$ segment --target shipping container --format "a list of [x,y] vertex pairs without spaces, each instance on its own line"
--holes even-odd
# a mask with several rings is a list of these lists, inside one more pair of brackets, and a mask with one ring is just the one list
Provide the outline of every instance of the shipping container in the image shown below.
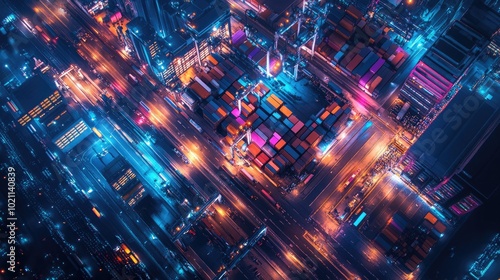
[[392,246],[386,239],[382,234],[380,234],[375,238],[375,242],[383,249],[384,253],[389,251],[390,250]]
[[424,219],[428,221],[433,225],[438,221],[436,217],[430,212],[429,212],[425,215]]
[[405,267],[411,272],[412,272],[416,269],[417,265],[418,264],[415,264],[412,260],[408,260],[405,264]]
[[294,164],[296,160],[296,159],[285,150],[288,145],[281,151],[280,150],[280,154],[284,156],[290,164]]
[[320,138],[317,132],[316,131],[312,131],[307,137],[305,140],[312,146],[316,146],[320,139]]
[[296,134],[301,130],[304,126],[303,122],[299,121],[292,127],[291,131]]
[[268,144],[267,144],[262,147],[262,151],[269,157],[271,158],[275,156],[276,155],[276,151]]
[[253,142],[249,144],[247,148],[247,154],[248,154],[253,158],[257,157],[257,156],[261,151],[261,149]]
[[265,167],[264,171],[267,175],[271,176],[275,175],[280,171],[278,166],[271,161],[265,165]]
[[203,100],[207,99],[210,95],[210,92],[209,92],[202,86],[197,82],[193,82],[190,87],[199,97]]
[[254,163],[260,168],[261,168],[269,161],[270,157],[264,153],[262,152],[254,159]]
[[398,237],[393,233],[391,231],[387,226],[382,232],[382,233],[390,242],[394,244],[398,239]]
[[298,160],[293,166],[294,169],[297,174],[301,174],[305,169],[307,165],[304,161],[300,160]]
[[356,54],[356,56],[347,64],[345,68],[350,72],[351,72],[360,64],[363,59],[363,57],[358,54]]
[[286,141],[284,139],[280,139],[282,140],[279,140],[275,146],[275,148],[278,152],[279,151],[286,145]]
[[291,145],[287,145],[284,147],[284,151],[285,151],[295,160],[297,160],[299,157],[300,156]]
[[441,234],[443,234],[445,232],[446,228],[446,226],[441,222],[439,221],[434,224],[434,229]]
[[352,72],[352,74],[356,76],[357,78],[361,78],[366,72],[368,72],[371,67],[376,63],[379,58],[379,56],[372,52],[366,56],[363,60]]

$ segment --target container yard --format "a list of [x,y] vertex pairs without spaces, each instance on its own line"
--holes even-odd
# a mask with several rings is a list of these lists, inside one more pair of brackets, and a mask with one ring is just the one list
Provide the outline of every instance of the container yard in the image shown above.
[[[352,77],[367,94],[377,97],[381,89],[385,87],[392,79],[395,73],[408,58],[408,53],[390,39],[388,34],[389,30],[386,28],[376,26],[373,22],[367,23],[360,12],[354,6],[350,6],[344,10],[334,10],[328,16],[327,21],[331,27],[325,30],[324,40],[317,47],[317,52],[334,65],[338,65],[345,74]],[[367,43],[361,43],[360,38],[364,40],[368,38]]]
[[[349,117],[351,110],[347,104],[342,106],[336,103],[332,103],[307,119],[299,119],[278,95],[274,93],[262,82],[255,84],[246,78],[240,68],[216,53],[208,57],[209,67],[195,77],[182,96],[182,102],[192,110],[200,112],[211,128],[223,137],[222,144],[236,147],[239,154],[260,169],[269,176],[281,175],[288,171],[298,174],[302,173],[306,168],[316,157],[319,151],[318,146],[328,146],[335,138]],[[250,49],[257,50],[247,41],[243,41],[240,49],[249,51],[250,56],[255,57],[260,51],[250,51]],[[245,142],[244,134],[248,131],[251,137],[250,143]],[[235,41],[241,40],[236,33],[233,37]]]

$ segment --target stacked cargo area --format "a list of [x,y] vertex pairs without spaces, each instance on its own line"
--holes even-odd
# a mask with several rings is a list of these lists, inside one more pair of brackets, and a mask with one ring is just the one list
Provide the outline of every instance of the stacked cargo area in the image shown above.
[[[209,64],[205,71],[197,75],[182,96],[182,102],[191,110],[201,113],[203,117],[218,134],[224,137],[222,141],[226,146],[232,146],[237,153],[270,176],[280,175],[290,171],[294,174],[303,173],[307,166],[315,159],[319,152],[324,152],[326,148],[330,146],[342,129],[350,116],[351,109],[348,104],[340,105],[334,102],[306,119],[300,119],[285,103],[278,95],[274,93],[261,81],[254,83],[245,77],[240,68],[221,56],[213,53],[208,59]],[[251,136],[251,141],[247,143],[247,135]]]
[[390,30],[381,26],[377,26],[372,22],[368,23],[359,10],[357,10],[354,6],[350,6],[344,10],[333,9],[327,19],[330,27],[324,30],[325,34],[324,39],[317,47],[317,50],[322,56],[333,64],[338,66],[344,72],[358,82],[359,87],[363,89],[369,95],[377,96],[382,88],[391,81],[395,73],[408,58],[408,53],[390,39],[388,33]]
[[390,219],[386,225],[374,240],[382,252],[392,261],[401,265],[404,270],[411,272],[418,268],[419,264],[426,258],[432,248],[446,230],[446,226],[431,213],[427,213],[421,223],[415,227],[408,227],[409,223],[406,217],[402,214],[398,212]]

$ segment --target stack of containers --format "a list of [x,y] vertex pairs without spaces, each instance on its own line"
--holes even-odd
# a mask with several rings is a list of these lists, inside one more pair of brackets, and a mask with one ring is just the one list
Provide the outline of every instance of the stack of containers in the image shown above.
[[279,166],[273,161],[269,161],[265,166],[264,171],[267,175],[272,176],[278,174],[281,170]]
[[277,170],[278,172],[284,169],[290,164],[285,157],[279,154],[277,155],[276,155],[272,161],[273,162],[276,167],[277,165]]
[[[365,89],[368,85],[368,91],[373,94],[377,95],[380,89],[384,87],[392,78],[395,74],[395,71],[391,69],[390,68],[387,63],[383,65],[382,66],[372,78],[365,86]],[[379,77],[381,78],[376,78]]]
[[396,69],[398,69],[406,60],[409,56],[409,54],[400,47],[398,46],[395,52],[390,56],[388,58],[389,63]]
[[255,47],[247,56],[249,59],[253,59],[254,56],[258,54],[258,53],[262,51],[259,47]]
[[295,172],[300,173],[298,174],[302,173],[307,166],[315,157],[316,152],[312,148],[308,148],[305,153],[297,160],[293,166]]
[[247,155],[250,155],[252,159],[253,158],[256,158],[261,151],[260,147],[259,147],[254,143],[253,142],[249,144],[247,148]]
[[210,96],[211,90],[206,84],[197,77],[195,77],[195,79],[191,84],[189,87],[192,91],[196,93],[200,99],[204,100],[206,99]]
[[260,63],[258,62],[265,58],[266,56],[267,55],[265,51],[259,48],[259,52],[258,52],[254,55],[253,56],[252,58],[251,56],[251,60],[256,64]]
[[379,57],[376,53],[372,52],[370,52],[352,72],[353,77],[358,80],[361,79],[362,76],[366,74],[371,67],[376,63],[379,58]]
[[340,61],[339,63],[343,68],[347,68],[346,67],[357,54],[359,54],[364,58],[365,57],[361,55],[363,54],[360,54],[360,50],[364,49],[363,46],[365,46],[361,43],[358,43],[355,47],[348,52],[346,54]]
[[238,46],[239,51],[241,51],[241,53],[245,54],[249,49],[253,49],[254,47],[252,43],[247,40],[243,42],[243,43]]
[[259,168],[262,168],[265,164],[269,162],[270,158],[268,155],[261,151],[257,157],[255,157],[254,162]]
[[241,101],[241,113],[238,108],[239,107],[235,107],[232,111],[232,116],[233,114],[236,118],[240,118],[245,122],[248,118],[255,110],[255,106],[244,101]]
[[219,83],[210,75],[206,73],[202,72],[198,74],[198,76],[206,85],[210,87],[213,93],[217,96],[222,93]]
[[221,96],[221,100],[225,102],[227,104],[232,106],[235,99],[235,96],[228,91],[227,91]]
[[269,88],[262,83],[258,83],[254,90],[254,91],[259,94],[260,97],[262,97],[268,94],[270,90]]
[[231,39],[232,39],[232,45],[236,47],[240,46],[246,39],[246,34],[243,30],[239,29],[241,30],[236,31],[233,35]]
[[384,65],[385,61],[384,59],[380,58],[379,58],[377,62],[373,65],[365,75],[360,79],[359,84],[360,86],[365,87],[369,80],[373,79],[372,78],[379,69]]
[[203,115],[205,119],[209,122],[214,129],[227,117],[228,113],[227,109],[223,106],[219,100],[215,99],[212,99],[204,106],[203,111]]
[[244,55],[248,57],[252,52],[257,51],[257,53],[259,48],[252,44],[252,46],[247,49],[244,53]]
[[382,58],[385,58],[383,59],[387,60],[394,55],[395,55],[397,50],[401,48],[395,43],[393,43],[385,53],[381,54]]
[[217,65],[219,62],[218,60],[211,55],[210,54],[207,58],[209,62],[212,67]]

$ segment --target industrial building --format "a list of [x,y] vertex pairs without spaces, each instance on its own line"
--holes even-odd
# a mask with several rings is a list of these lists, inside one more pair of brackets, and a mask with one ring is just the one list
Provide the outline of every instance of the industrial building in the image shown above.
[[20,125],[29,127],[30,131],[37,134],[42,137],[48,139],[59,149],[65,153],[69,151],[93,132],[83,119],[74,116],[75,112],[69,110],[66,102],[50,77],[39,75],[35,75],[27,80],[18,88],[12,93],[12,99],[8,100],[7,104],[15,118],[17,118]]
[[49,78],[41,75],[35,75],[27,80],[18,88],[13,93],[13,99],[9,101],[9,106],[15,116],[18,116],[18,121],[20,125],[24,126],[35,119],[44,124],[49,123],[54,119],[54,115],[58,115],[66,106],[66,104],[63,97],[53,82],[50,82]]
[[475,2],[473,5],[460,20],[456,22],[438,39],[417,64],[401,88],[399,96],[402,100],[410,102],[412,108],[421,115],[425,115],[437,104],[446,97],[453,86],[460,81],[461,77],[483,49],[487,46],[492,35],[500,25],[500,16],[489,8],[481,4]]
[[125,202],[131,206],[133,206],[143,198],[146,193],[146,191],[143,185],[137,176],[136,172],[128,162],[122,157],[117,157],[106,166],[102,172],[103,175],[110,186],[112,186]]
[[91,128],[86,124],[84,120],[80,119],[73,123],[66,129],[53,138],[53,143],[60,149],[65,153],[69,151],[73,148],[84,139],[88,136],[92,134]]
[[153,28],[149,25],[145,19],[141,17],[137,17],[131,21],[127,24],[127,33],[129,36],[129,40],[138,59],[148,64],[149,65],[153,65],[153,61],[161,54],[160,50],[161,44],[155,33]]
[[200,65],[203,60],[224,40],[230,39],[230,14],[229,7],[226,2],[218,0],[201,0],[177,2],[155,0],[157,1],[133,1],[134,6],[138,17],[127,24],[129,38],[140,60],[149,65],[157,77],[165,84],[184,73],[191,67],[196,64]]
[[433,122],[412,147],[408,151],[402,162],[403,168],[402,176],[419,188],[431,199],[457,215],[466,214],[478,206],[495,191],[495,183],[491,177],[495,172],[493,167],[499,159],[498,146],[493,145],[499,141],[499,130],[500,113],[497,93],[491,92],[487,96],[462,88],[439,116]]

